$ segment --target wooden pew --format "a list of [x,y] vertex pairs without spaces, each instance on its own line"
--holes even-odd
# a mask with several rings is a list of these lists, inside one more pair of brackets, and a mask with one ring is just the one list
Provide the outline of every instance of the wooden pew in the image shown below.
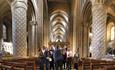
[[78,63],[79,67],[79,70],[91,70],[102,69],[106,67],[109,67],[110,69],[110,67],[115,65],[115,61],[110,61],[102,60],[88,59],[83,59],[85,58],[81,59]]
[[115,70],[115,66],[107,66],[103,68],[106,70]]
[[[0,62],[2,67],[0,67],[0,68],[4,68],[13,70],[17,70],[17,68],[23,68],[25,70],[29,70],[33,68],[33,70],[37,70],[37,66],[36,61],[40,60],[37,58],[21,58],[19,59],[15,59],[3,60]],[[4,67],[6,66],[10,68],[8,68]]]

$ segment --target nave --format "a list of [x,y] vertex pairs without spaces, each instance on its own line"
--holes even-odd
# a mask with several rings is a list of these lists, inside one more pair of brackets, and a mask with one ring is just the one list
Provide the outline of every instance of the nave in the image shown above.
[[0,69],[3,70],[24,70],[48,70],[50,68],[50,64],[56,70],[64,70],[64,65],[63,65],[65,62],[65,70],[74,70],[75,68],[79,70],[115,70],[114,67],[115,63],[115,0],[0,0]]

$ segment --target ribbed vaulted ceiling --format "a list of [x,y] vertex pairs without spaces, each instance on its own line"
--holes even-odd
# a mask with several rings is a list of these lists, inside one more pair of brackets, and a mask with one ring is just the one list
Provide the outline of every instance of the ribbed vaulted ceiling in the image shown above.
[[51,31],[50,36],[52,42],[63,41],[64,42],[65,41],[65,37],[68,29],[68,14],[65,12],[61,10],[60,10],[53,12],[50,17],[50,33]]
[[70,6],[72,0],[48,0],[48,9],[50,21],[50,40],[53,42],[61,41],[62,42],[66,42],[67,34],[67,33],[69,29],[68,25],[69,23],[69,18],[70,8],[71,4]]

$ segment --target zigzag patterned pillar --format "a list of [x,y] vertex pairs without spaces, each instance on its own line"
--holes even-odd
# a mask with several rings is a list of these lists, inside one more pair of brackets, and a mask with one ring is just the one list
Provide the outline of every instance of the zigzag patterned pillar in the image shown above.
[[[96,3],[98,2],[93,2],[92,5],[92,14],[93,16],[92,21],[93,19],[92,24],[92,30],[93,36],[91,44],[92,51],[91,49],[92,57],[92,58],[96,59],[100,59],[104,54],[105,42],[106,37],[105,39],[106,35],[106,20],[107,16],[106,11],[104,7],[103,2],[100,0],[100,2]],[[98,0],[94,0],[96,1]]]
[[27,23],[25,22],[27,22],[26,18],[27,18],[26,14],[27,8],[27,0],[14,0],[12,3],[11,7],[12,9],[12,32],[13,36],[12,34],[13,41],[13,45],[14,51],[13,49],[14,55],[14,57],[21,57],[22,58],[27,57],[27,30],[26,26],[27,28]]

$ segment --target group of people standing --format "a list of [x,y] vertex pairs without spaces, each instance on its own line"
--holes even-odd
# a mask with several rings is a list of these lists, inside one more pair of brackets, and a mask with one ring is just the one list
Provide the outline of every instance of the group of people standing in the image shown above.
[[49,49],[44,46],[39,50],[39,55],[40,61],[39,66],[40,64],[40,70],[44,70],[45,67],[45,70],[65,70],[63,69],[67,70],[71,70],[72,66],[72,59],[73,55],[71,49],[66,47],[63,47],[63,48],[60,46],[51,46],[50,49]]

